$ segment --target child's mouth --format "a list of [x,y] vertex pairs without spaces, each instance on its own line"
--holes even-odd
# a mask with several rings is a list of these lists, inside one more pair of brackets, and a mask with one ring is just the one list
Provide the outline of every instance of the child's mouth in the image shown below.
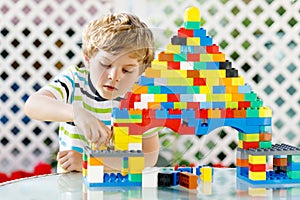
[[118,90],[117,89],[117,88],[113,86],[109,85],[104,85],[103,87],[110,91]]

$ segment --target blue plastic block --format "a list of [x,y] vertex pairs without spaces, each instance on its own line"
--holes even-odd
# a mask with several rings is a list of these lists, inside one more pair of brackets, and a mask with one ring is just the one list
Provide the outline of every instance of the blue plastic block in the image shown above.
[[200,40],[200,45],[203,46],[211,46],[212,44],[212,38],[208,36],[204,37],[201,37]]
[[224,86],[213,86],[213,94],[225,94],[226,92],[226,87]]
[[254,125],[252,126],[247,124],[247,119],[245,118],[226,118],[223,126],[229,126],[234,128],[241,132],[246,133],[259,133],[259,125]]
[[238,86],[238,93],[242,94],[240,93],[244,94],[252,92],[251,91],[251,89],[249,85],[245,85],[243,86]]
[[192,109],[182,109],[182,118],[195,118],[195,111]]
[[178,167],[177,171],[182,172],[186,172],[193,173],[193,168],[191,167]]
[[181,94],[180,97],[180,102],[193,102],[193,96],[195,95],[191,94]]
[[260,133],[263,132],[272,133],[272,126],[271,125],[269,126],[260,126]]
[[224,108],[225,106],[225,102],[212,102],[212,107],[213,109],[218,108]]
[[129,118],[129,114],[127,109],[121,109],[121,110],[117,108],[113,108],[113,112],[112,116],[116,119],[127,119]]
[[194,31],[194,37],[205,37],[206,35],[206,30],[202,28],[199,29],[195,30]]
[[183,94],[187,93],[187,86],[169,86],[168,89],[171,90],[171,94]]
[[185,46],[181,45],[180,48],[180,52],[185,53],[194,53],[194,47],[192,46]]
[[155,110],[155,114],[157,119],[167,119],[168,117],[168,111],[165,109],[161,109],[159,110]]
[[172,102],[162,102],[160,103],[162,108],[163,109],[174,109],[174,103]]
[[247,118],[247,125],[251,126],[255,125],[266,126],[270,126],[272,123],[272,118],[258,118],[252,117],[254,118]]
[[174,93],[170,87],[168,86],[160,86],[161,94],[174,94]]
[[200,109],[204,108],[205,109],[213,108],[212,107],[212,102],[200,102]]
[[142,75],[139,79],[138,84],[142,86],[154,86],[154,78],[147,78],[143,76]]
[[219,62],[207,62],[206,64],[206,68],[212,70],[219,70]]
[[288,162],[287,165],[287,170],[292,171],[300,171],[300,163],[298,162]]

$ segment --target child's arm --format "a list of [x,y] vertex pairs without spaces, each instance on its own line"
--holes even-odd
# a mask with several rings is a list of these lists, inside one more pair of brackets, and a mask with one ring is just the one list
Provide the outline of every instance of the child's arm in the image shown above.
[[156,164],[159,154],[159,150],[160,144],[158,134],[159,133],[155,133],[148,136],[144,137],[143,136],[142,146],[145,157],[145,167],[152,167]]

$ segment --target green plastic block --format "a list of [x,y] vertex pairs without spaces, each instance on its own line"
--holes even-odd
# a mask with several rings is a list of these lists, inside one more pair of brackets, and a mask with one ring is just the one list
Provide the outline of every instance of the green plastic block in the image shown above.
[[184,27],[187,29],[200,29],[201,25],[201,23],[199,22],[184,22]]
[[257,98],[257,94],[252,92],[250,93],[246,93],[244,96],[244,100],[247,101],[255,101]]
[[241,132],[238,133],[238,138],[239,140],[243,140],[243,133]]
[[128,174],[128,177],[129,181],[134,182],[142,182],[142,174]]
[[288,155],[288,162],[295,162],[299,163],[300,161],[300,155],[296,155],[298,154],[294,155]]
[[201,70],[206,69],[206,62],[194,62],[194,70],[200,70],[203,69]]
[[133,114],[129,115],[129,118],[132,119],[142,119],[142,114]]
[[263,142],[259,142],[259,148],[272,148],[272,143],[269,141],[265,141]]
[[83,161],[87,161],[88,159],[88,157],[86,153],[83,153]]
[[256,101],[251,101],[251,107],[254,108],[262,107],[263,105],[263,101],[259,100],[254,100]]
[[148,86],[148,93],[151,94],[161,94],[161,86]]
[[246,111],[246,117],[259,117],[259,110],[258,109],[254,109],[248,108]]
[[199,94],[200,92],[200,87],[198,86],[188,86],[187,89],[187,94]]
[[183,53],[179,54],[174,54],[174,59],[175,63],[177,61],[187,61],[187,54]]
[[287,171],[287,176],[291,179],[299,179],[300,177],[300,171]]

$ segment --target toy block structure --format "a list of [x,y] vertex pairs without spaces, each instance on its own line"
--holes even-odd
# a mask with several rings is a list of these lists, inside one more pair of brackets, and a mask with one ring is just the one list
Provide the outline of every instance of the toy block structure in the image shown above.
[[[120,108],[113,109],[113,126],[115,151],[142,151],[142,137],[145,132],[155,127],[167,127],[181,135],[206,135],[218,127],[228,126],[238,130],[238,147],[236,159],[237,167],[237,176],[251,183],[273,183],[275,179],[279,183],[300,183],[299,157],[300,151],[294,147],[278,149],[282,145],[276,146],[272,145],[272,109],[264,106],[263,102],[239,74],[232,64],[220,50],[218,45],[214,44],[212,38],[206,34],[206,30],[201,25],[200,10],[195,7],[190,7],[184,13],[184,26],[178,29],[177,34],[171,38],[170,44],[167,45],[165,51],[158,53],[158,59],[153,61],[151,67],[146,69],[145,73],[133,87],[131,92],[127,93],[125,99],[121,100]],[[100,167],[95,170],[91,160],[87,168],[86,180],[90,185],[94,184],[94,174],[102,171]],[[267,155],[274,155],[274,169],[272,179],[266,167]],[[88,151],[88,160],[102,156],[92,151]],[[141,168],[131,171],[130,166],[128,167],[129,175],[141,174]],[[204,170],[203,181],[211,179]],[[99,176],[99,186],[103,185]],[[276,178],[285,176],[285,180]],[[130,164],[130,157],[128,157],[128,165]],[[141,157],[135,158],[142,161]],[[101,166],[101,161],[96,164]],[[140,181],[139,176],[136,180]]]

